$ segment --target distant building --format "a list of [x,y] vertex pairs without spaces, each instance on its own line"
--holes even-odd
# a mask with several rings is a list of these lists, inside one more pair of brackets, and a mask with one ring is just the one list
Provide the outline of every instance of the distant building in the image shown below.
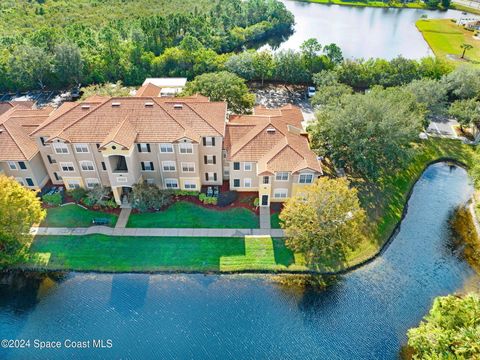
[[175,96],[181,92],[185,86],[187,82],[187,78],[147,78],[140,89],[138,89],[136,96],[143,96],[166,97],[171,97]]

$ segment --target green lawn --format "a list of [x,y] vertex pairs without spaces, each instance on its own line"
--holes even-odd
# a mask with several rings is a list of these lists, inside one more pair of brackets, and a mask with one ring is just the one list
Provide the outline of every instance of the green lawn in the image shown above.
[[128,222],[127,227],[148,228],[259,228],[259,219],[257,215],[248,209],[242,208],[236,208],[225,210],[217,210],[205,208],[190,202],[180,201],[173,204],[165,210],[152,213],[147,213],[131,214]]
[[325,4],[331,4],[348,6],[371,7],[394,8],[416,8],[423,9],[427,7],[423,2],[419,1],[408,3],[406,4],[399,2],[386,3],[382,1],[371,1],[351,0],[353,1],[347,0],[297,0],[299,1],[316,3]]
[[[457,25],[449,19],[429,19],[427,20],[420,20],[416,22],[416,26],[421,32],[423,36],[436,56],[443,59],[447,59],[447,55],[454,55],[461,56],[462,50],[460,46],[464,43],[468,43],[474,47],[473,49],[467,51],[465,56],[470,59],[471,59],[472,63],[480,64],[480,41],[473,39],[473,32],[465,30],[463,27]],[[458,61],[452,61],[456,64],[460,64],[465,63]]]
[[249,270],[299,270],[304,269],[301,265],[296,265],[294,256],[285,246],[283,240],[265,236],[259,237],[231,238],[160,237],[111,237],[103,235],[90,235],[86,236],[37,236],[30,249],[31,259],[27,267],[58,270],[63,269],[69,270],[126,272],[133,271],[217,271],[223,272]]
[[279,229],[281,228],[280,223],[279,214],[281,213],[275,213],[271,215],[271,228],[275,229]]
[[47,209],[47,217],[40,225],[44,227],[88,227],[92,225],[92,219],[97,218],[107,218],[111,221],[108,226],[114,227],[119,216],[98,211],[87,210],[75,204],[70,204],[64,206]]

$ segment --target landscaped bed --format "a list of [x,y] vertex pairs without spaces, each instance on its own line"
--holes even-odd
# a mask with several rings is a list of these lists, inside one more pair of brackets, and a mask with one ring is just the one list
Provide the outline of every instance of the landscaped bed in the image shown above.
[[86,209],[76,204],[66,204],[62,206],[47,208],[47,216],[40,226],[45,227],[88,227],[93,225],[92,222],[93,219],[108,219],[109,222],[107,226],[114,227],[119,217],[115,214],[91,210]]
[[174,203],[164,210],[156,212],[138,213],[131,214],[127,226],[131,228],[226,228],[259,228],[259,217],[253,212],[244,208],[213,209],[204,207],[190,202],[183,201],[179,201]]
[[237,238],[230,238],[162,237],[111,237],[103,235],[89,235],[87,236],[37,236],[30,249],[32,254],[30,262],[25,265],[29,268],[62,270],[127,272],[132,271],[219,271],[223,272],[249,270],[303,270],[302,266],[295,264],[295,258],[290,250],[286,248],[282,239],[273,239],[269,236]]

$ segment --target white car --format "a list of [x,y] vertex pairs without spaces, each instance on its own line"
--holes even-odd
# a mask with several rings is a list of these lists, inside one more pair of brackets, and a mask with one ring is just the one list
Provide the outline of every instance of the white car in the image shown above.
[[314,96],[316,92],[316,91],[315,87],[311,86],[309,88],[308,86],[307,92],[307,96],[310,98]]

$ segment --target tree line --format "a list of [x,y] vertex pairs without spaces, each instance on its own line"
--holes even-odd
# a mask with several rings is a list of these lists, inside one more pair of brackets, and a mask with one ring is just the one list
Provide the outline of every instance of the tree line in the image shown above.
[[164,16],[157,15],[117,19],[97,27],[77,21],[62,26],[44,25],[32,32],[3,35],[0,39],[0,91],[28,90],[42,88],[63,88],[80,83],[87,84],[121,80],[126,85],[138,85],[147,76],[186,76],[190,78],[202,73],[220,70],[228,57],[226,54],[248,47],[257,42],[266,40],[276,35],[284,35],[292,31],[294,17],[278,0],[225,0],[216,2],[209,12],[200,12],[195,9],[191,13],[179,12]]

